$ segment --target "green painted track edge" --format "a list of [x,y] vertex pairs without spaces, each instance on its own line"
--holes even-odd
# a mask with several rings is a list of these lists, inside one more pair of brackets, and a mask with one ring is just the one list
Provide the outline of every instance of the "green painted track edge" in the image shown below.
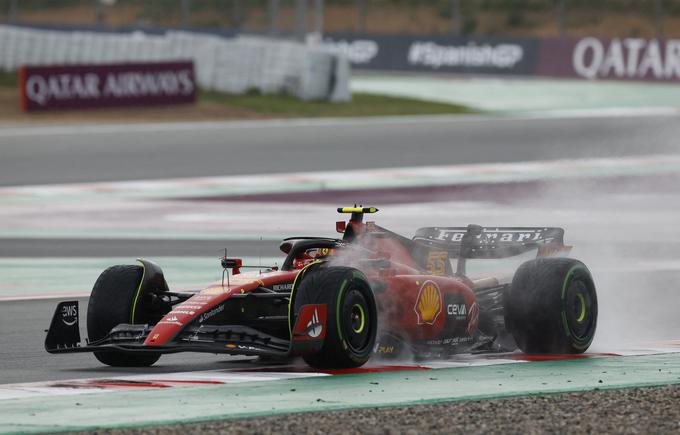
[[[352,406],[344,405],[331,406],[323,409],[305,409],[268,412],[262,411],[232,415],[188,418],[184,418],[180,421],[164,420],[155,421],[138,424],[102,425],[63,427],[58,428],[53,426],[44,430],[34,430],[29,426],[25,431],[19,430],[15,432],[3,432],[0,428],[0,433],[54,433],[81,432],[98,430],[137,429],[196,424],[228,420],[238,420],[259,417],[266,417],[283,415],[342,411],[356,409],[379,409],[450,403],[469,401],[507,399],[519,397],[526,397],[565,394],[592,391],[615,390],[633,388],[657,387],[680,384],[680,379],[667,382],[646,382],[588,388],[559,389],[530,393],[505,393],[500,395],[484,394],[458,398],[425,399],[384,404]],[[298,381],[310,380],[310,378],[305,378]]]
[[[108,429],[138,429],[192,424],[228,420],[238,420],[259,417],[320,412],[330,412],[357,409],[378,409],[482,400],[491,400],[574,393],[592,391],[615,390],[633,388],[657,387],[680,384],[680,378],[644,382],[631,382],[614,385],[602,385],[595,387],[585,386],[543,390],[535,392],[504,392],[497,394],[491,394],[487,393],[462,397],[457,397],[400,401],[387,404],[363,405],[350,405],[344,404],[328,405],[322,409],[296,409],[244,412],[237,415],[229,414],[206,417],[185,417],[175,420],[170,419],[137,423],[108,424],[87,426],[49,426],[14,425],[13,430],[5,431],[0,425],[0,433],[56,433],[88,431]],[[366,377],[367,381],[373,377],[382,375],[387,376],[408,374],[408,370],[399,372],[367,373],[341,375],[346,378]],[[260,385],[270,385],[274,382],[288,383],[292,381],[301,383],[319,381],[318,377],[276,381],[247,383],[248,388]],[[548,361],[533,363],[538,364],[565,363],[570,364],[593,361],[589,359],[579,359],[564,361]],[[517,363],[508,363],[489,366],[466,367],[470,369],[481,369],[498,368],[517,365]],[[446,368],[426,371],[429,373],[456,370],[460,368]],[[229,384],[213,387],[206,387],[218,389],[226,387],[238,388],[239,384]],[[647,357],[670,355],[680,356],[680,354],[665,354],[641,355]],[[181,389],[185,391],[207,388],[205,387],[189,387]],[[636,357],[623,356],[625,357],[608,357],[607,360]]]
[[[244,419],[263,416],[271,416],[291,414],[337,411],[356,409],[368,409],[373,408],[378,409],[432,404],[482,400],[492,400],[521,397],[563,394],[578,392],[610,390],[633,388],[640,388],[680,384],[680,379],[668,382],[648,382],[625,384],[607,387],[585,388],[581,387],[567,390],[556,389],[530,393],[504,393],[499,395],[487,394],[474,395],[462,398],[423,399],[411,401],[397,402],[388,404],[366,405],[352,406],[342,405],[332,406],[329,408],[318,410],[290,410],[274,412],[260,412],[244,413],[237,416],[231,416],[189,419],[182,423],[151,423],[140,426],[131,425],[126,427],[145,427],[166,426],[189,423],[194,423],[225,420],[231,420]],[[308,377],[299,381],[309,380]]]

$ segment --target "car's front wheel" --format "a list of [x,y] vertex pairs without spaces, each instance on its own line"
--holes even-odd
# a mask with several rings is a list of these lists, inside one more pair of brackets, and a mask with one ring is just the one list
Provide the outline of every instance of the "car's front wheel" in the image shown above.
[[319,267],[306,275],[296,290],[294,306],[296,314],[304,304],[327,304],[326,334],[323,347],[319,352],[303,357],[310,366],[322,368],[345,368],[358,367],[366,363],[370,357],[375,344],[377,329],[377,311],[375,299],[369,283],[363,273],[356,269],[348,267]]
[[[135,295],[142,279],[143,273],[143,267],[135,265],[120,265],[110,267],[102,272],[94,285],[89,301],[87,315],[87,328],[90,341],[98,340],[106,336],[116,325],[135,323],[134,309],[139,295]],[[107,365],[121,367],[141,367],[153,365],[160,357],[160,353],[138,352],[104,351],[98,351],[93,354],[101,362]]]

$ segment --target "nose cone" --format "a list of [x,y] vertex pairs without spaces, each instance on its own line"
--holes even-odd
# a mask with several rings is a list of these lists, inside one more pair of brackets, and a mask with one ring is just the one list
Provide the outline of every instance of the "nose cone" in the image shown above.
[[195,319],[197,311],[193,310],[185,310],[178,307],[163,317],[156,325],[149,334],[144,343],[145,346],[157,346],[164,345],[174,337],[188,324]]
[[193,296],[187,300],[176,306],[160,320],[152,330],[145,341],[144,345],[149,346],[160,346],[166,344],[176,336],[189,324],[201,316],[206,312],[212,310],[223,301],[228,298],[229,292],[221,291],[202,292]]

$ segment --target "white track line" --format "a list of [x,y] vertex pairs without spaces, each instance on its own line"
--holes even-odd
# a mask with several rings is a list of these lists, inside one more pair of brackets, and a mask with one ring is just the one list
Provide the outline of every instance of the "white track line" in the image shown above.
[[35,300],[60,299],[65,300],[65,299],[90,297],[90,291],[87,292],[66,293],[56,294],[51,294],[47,293],[34,295],[20,295],[0,296],[0,302],[24,301]]
[[428,124],[483,122],[572,119],[638,117],[680,116],[680,109],[671,107],[651,108],[623,108],[586,109],[533,112],[522,114],[490,115],[421,115],[331,118],[306,118],[290,120],[247,120],[225,121],[169,122],[115,124],[87,124],[22,126],[15,124],[0,125],[0,137],[68,135],[140,133],[196,131],[215,131],[239,129],[284,128],[326,127],[343,126],[382,125]]
[[157,197],[184,197],[326,191],[343,190],[456,185],[531,181],[555,179],[569,179],[589,177],[605,177],[635,175],[650,175],[662,173],[680,173],[680,155],[649,155],[611,158],[575,159],[506,163],[413,167],[381,169],[315,172],[263,175],[227,176],[129,181],[0,187],[0,199],[37,198],[49,199],[59,195],[87,195],[101,197],[121,196],[142,198]]
[[13,125],[0,128],[0,137],[31,136],[46,136],[58,134],[71,135],[96,134],[142,133],[197,131],[214,131],[244,129],[316,127],[370,125],[390,125],[397,124],[430,123],[471,122],[487,121],[494,118],[473,115],[469,116],[433,115],[431,116],[403,116],[359,118],[316,118],[285,120],[251,120],[217,121],[179,122],[172,123],[166,122],[118,124],[86,124],[25,126]]
[[137,391],[147,389],[194,387],[242,383],[263,382],[281,380],[326,376],[330,376],[324,373],[304,372],[255,372],[231,370],[216,370],[212,371],[182,372],[162,374],[127,376],[118,377],[63,380],[0,385],[0,401],[30,397],[75,395],[121,391]]
[[[37,382],[0,385],[0,401],[32,397],[76,395],[120,391],[135,391],[148,389],[195,387],[215,385],[274,381],[279,380],[331,376],[326,373],[314,372],[312,368],[291,366],[254,366],[255,371],[241,368],[237,369],[217,370],[139,375]],[[411,361],[394,362],[390,365],[405,367],[436,369],[484,366],[532,362],[521,358],[522,354],[487,354],[481,355],[461,354],[446,360],[438,360],[415,363]],[[680,340],[643,344],[621,349],[610,350],[605,353],[589,353],[588,358],[604,358],[614,356],[633,356],[680,352]],[[379,363],[370,363],[364,368],[378,367],[390,367]]]

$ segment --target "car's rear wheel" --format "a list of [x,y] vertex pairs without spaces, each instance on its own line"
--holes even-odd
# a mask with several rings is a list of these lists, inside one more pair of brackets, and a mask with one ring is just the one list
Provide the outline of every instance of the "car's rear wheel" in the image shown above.
[[322,349],[317,353],[303,356],[306,362],[313,367],[326,368],[345,368],[358,367],[366,363],[370,357],[375,343],[377,328],[377,307],[372,290],[364,274],[356,269],[348,267],[320,267],[307,274],[296,290],[294,302],[294,312],[298,313],[302,305],[315,304],[327,304],[326,335]]
[[513,336],[519,348],[526,353],[582,354],[590,345],[594,337],[597,322],[598,308],[596,290],[590,271],[581,261],[568,258],[539,258],[524,263],[516,272],[509,290],[505,296],[505,313],[506,327]]
[[[87,328],[90,341],[98,340],[106,336],[117,324],[134,324],[136,320],[132,315],[135,296],[143,276],[143,268],[135,265],[119,265],[110,267],[101,274],[94,285],[89,301],[87,315]],[[136,367],[151,366],[160,358],[160,353],[138,352],[104,351],[98,351],[93,353],[100,362],[111,366],[124,367]],[[135,315],[136,319],[141,316]]]

